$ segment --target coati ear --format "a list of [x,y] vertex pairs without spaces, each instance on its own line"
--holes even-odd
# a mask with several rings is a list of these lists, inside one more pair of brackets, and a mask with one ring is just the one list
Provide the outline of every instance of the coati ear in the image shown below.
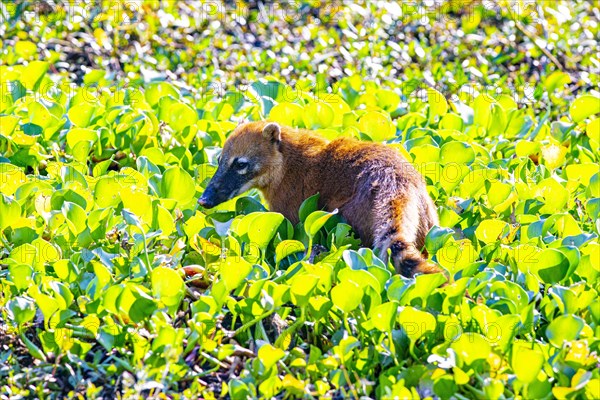
[[277,143],[281,142],[281,130],[280,126],[276,123],[268,123],[263,129],[262,133],[263,137],[264,137],[272,142]]

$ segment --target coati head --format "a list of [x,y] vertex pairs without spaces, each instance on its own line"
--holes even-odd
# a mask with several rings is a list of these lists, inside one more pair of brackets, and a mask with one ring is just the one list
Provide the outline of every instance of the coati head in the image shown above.
[[219,161],[218,168],[198,202],[202,207],[211,208],[232,198],[252,188],[264,189],[281,177],[282,155],[280,151],[281,139],[281,128],[277,123],[252,122],[238,126],[226,141]]

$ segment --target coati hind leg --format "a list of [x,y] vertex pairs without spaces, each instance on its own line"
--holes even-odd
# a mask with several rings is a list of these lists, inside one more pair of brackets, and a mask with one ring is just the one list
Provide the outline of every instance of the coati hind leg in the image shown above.
[[418,273],[430,273],[439,272],[438,268],[428,262],[422,253],[426,234],[429,228],[421,225],[427,223],[422,216],[423,207],[419,202],[419,196],[405,196],[397,197],[388,202],[389,212],[376,214],[381,217],[375,233],[375,248],[379,250],[382,257],[387,263],[387,249],[391,251],[391,261],[398,273],[404,276],[411,277]]

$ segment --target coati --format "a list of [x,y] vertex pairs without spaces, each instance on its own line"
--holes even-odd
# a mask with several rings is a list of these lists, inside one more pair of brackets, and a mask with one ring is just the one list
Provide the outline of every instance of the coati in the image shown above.
[[198,202],[202,207],[211,208],[252,188],[258,188],[263,194],[271,209],[282,214],[295,224],[299,221],[298,210],[304,200],[319,192],[319,207],[331,211],[337,209],[358,234],[363,244],[375,249],[386,262],[389,248],[392,262],[398,274],[410,277],[417,273],[438,272],[437,268],[427,262],[421,251],[424,247],[425,237],[431,227],[439,222],[435,206],[428,194],[422,177],[402,155],[393,149],[382,144],[363,142],[351,138],[343,137],[330,141],[309,130],[298,130],[280,126],[276,123],[262,121],[239,125],[226,141],[219,161],[218,168]]

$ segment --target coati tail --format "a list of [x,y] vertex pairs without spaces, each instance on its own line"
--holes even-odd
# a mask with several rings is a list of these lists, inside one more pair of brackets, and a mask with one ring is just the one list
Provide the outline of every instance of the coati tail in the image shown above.
[[441,270],[436,266],[425,259],[421,253],[413,244],[409,244],[400,240],[395,242],[390,246],[392,263],[395,267],[397,273],[410,278],[416,274],[424,274],[440,272]]
[[391,251],[391,261],[395,268],[397,273],[407,277],[411,277],[419,273],[431,273],[440,272],[440,269],[428,261],[423,253],[425,237],[431,225],[427,212],[427,204],[422,204],[417,193],[409,193],[405,196],[391,200],[391,210],[380,223],[379,228],[376,232],[375,247],[379,249],[381,255],[387,260],[387,249]]

